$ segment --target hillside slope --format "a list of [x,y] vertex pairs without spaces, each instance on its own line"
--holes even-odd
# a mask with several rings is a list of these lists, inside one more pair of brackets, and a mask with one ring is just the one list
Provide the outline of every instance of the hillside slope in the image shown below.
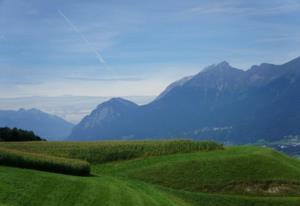
[[233,194],[260,195],[283,195],[281,196],[290,195],[295,196],[300,195],[300,164],[299,160],[293,159],[270,149],[253,147],[234,147],[223,150],[185,154],[178,154],[170,156],[162,156],[153,158],[146,160],[135,160],[117,164],[100,165],[94,169],[100,173],[105,173],[114,174],[137,179],[170,188],[183,190],[193,192],[207,192]]

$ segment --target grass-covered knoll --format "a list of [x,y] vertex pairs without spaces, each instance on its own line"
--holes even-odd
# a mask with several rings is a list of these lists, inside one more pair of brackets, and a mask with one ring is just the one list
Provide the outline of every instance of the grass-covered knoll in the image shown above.
[[0,148],[0,165],[12,166],[17,167],[23,168],[27,168],[39,170],[55,172],[67,174],[80,175],[89,175],[90,170],[90,166],[88,162],[80,160],[70,159],[50,156],[43,154],[39,154],[31,153],[4,148]]
[[80,159],[85,160],[91,163],[101,163],[119,160],[124,160],[142,157],[156,156],[180,153],[185,153],[223,149],[223,146],[214,142],[206,141],[177,140],[176,140],[168,140],[164,141],[114,141],[92,142],[27,142],[23,143],[15,142],[6,142],[0,143],[0,147],[2,147],[29,152],[40,153],[62,157]]
[[300,195],[300,161],[296,160],[270,149],[254,147],[232,147],[224,150],[186,154],[181,154],[166,156],[156,157],[145,160],[138,160],[102,165],[94,167],[95,172],[112,174],[135,178],[148,182],[164,186],[170,188],[196,192],[213,192],[235,194],[233,193],[259,195]]

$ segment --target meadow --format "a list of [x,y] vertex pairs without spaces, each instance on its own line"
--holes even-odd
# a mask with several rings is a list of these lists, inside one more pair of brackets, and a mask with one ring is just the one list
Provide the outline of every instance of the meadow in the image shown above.
[[78,176],[54,173],[49,171],[40,171],[35,168],[25,169],[17,168],[21,165],[10,165],[15,167],[9,167],[4,165],[0,166],[0,205],[93,205],[129,206],[133,205],[140,206],[195,206],[199,205],[214,206],[283,206],[300,206],[300,161],[268,148],[248,146],[226,147],[216,143],[184,140],[178,141],[136,141],[88,142],[79,143],[75,142],[52,142],[0,143],[0,157],[7,151],[23,155],[36,155],[40,158],[47,157],[62,159],[67,158],[78,161],[88,161],[90,165],[90,176]]

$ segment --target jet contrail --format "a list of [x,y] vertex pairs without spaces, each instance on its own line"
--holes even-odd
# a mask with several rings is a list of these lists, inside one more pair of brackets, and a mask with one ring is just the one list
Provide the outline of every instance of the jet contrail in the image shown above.
[[60,15],[72,28],[81,38],[89,47],[91,51],[95,54],[96,57],[103,66],[107,69],[106,63],[104,59],[98,50],[94,48],[90,42],[80,31],[74,23],[72,23],[72,21],[66,16],[65,16],[63,12],[59,10],[57,10]]

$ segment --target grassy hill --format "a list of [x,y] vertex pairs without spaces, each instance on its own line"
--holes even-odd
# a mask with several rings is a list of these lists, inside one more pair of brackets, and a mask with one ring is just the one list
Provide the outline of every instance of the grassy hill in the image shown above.
[[[136,142],[56,143],[0,143],[0,148],[19,150],[23,152],[50,154],[62,157],[85,159],[91,158],[91,176],[84,177],[59,174],[34,170],[0,166],[0,205],[115,205],[134,205],[138,206],[146,205],[157,206],[180,205],[193,206],[199,205],[214,206],[228,205],[233,206],[241,205],[252,206],[300,206],[300,161],[284,155],[267,148],[253,147],[233,147],[223,148],[219,145],[209,143],[176,141],[153,142]],[[107,154],[112,154],[108,151],[112,151],[119,158],[107,159]],[[139,151],[139,155],[127,156],[129,151]],[[90,154],[97,154],[98,156],[92,158]],[[75,155],[74,151],[82,151]]]
[[100,173],[115,174],[137,179],[171,188],[194,192],[233,193],[261,195],[300,195],[300,161],[289,157],[270,149],[254,147],[232,147],[225,150],[220,150],[208,152],[162,156],[144,160],[137,160],[96,166],[94,169]]

